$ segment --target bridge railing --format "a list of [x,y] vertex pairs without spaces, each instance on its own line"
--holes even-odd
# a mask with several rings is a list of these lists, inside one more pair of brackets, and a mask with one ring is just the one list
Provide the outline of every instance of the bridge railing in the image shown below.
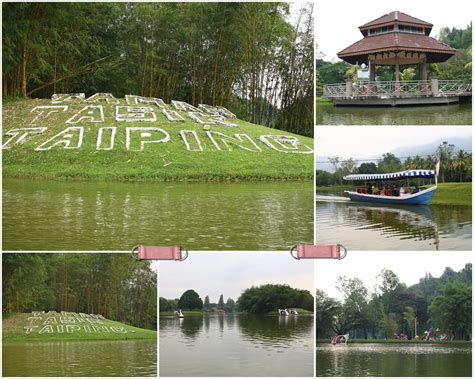
[[472,95],[472,83],[463,81],[449,81],[447,80],[439,81],[435,79],[430,81],[402,81],[398,82],[392,81],[361,82],[323,85],[323,97],[330,98],[363,98],[368,97],[385,98],[447,96]]

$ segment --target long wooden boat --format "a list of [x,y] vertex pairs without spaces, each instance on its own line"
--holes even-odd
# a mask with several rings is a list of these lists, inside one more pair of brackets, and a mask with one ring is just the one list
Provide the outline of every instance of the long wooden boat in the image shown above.
[[383,191],[379,194],[367,193],[366,188],[360,188],[354,191],[344,191],[352,201],[390,204],[394,205],[399,204],[416,205],[429,204],[437,188],[437,176],[439,169],[439,164],[436,170],[407,170],[395,173],[379,174],[368,174],[348,175],[342,178],[347,181],[362,181],[366,183],[374,183],[378,182],[391,183],[403,180],[419,178],[435,178],[435,185],[427,188],[423,188],[419,189],[415,192],[400,194],[398,193],[394,195],[391,190],[387,190]]

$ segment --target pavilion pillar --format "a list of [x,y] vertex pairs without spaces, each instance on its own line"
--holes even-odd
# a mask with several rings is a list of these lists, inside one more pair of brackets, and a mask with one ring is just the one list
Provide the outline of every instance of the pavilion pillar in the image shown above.
[[369,61],[369,80],[370,82],[374,82],[375,80],[375,72],[376,66],[374,62]]
[[427,81],[427,66],[426,61],[423,61],[419,64],[420,80],[425,81]]
[[352,84],[353,86],[352,80],[347,80],[346,83],[346,89],[345,94],[346,98],[351,98],[352,96],[353,88]]
[[400,71],[399,56],[397,52],[395,60],[395,93],[396,97],[400,97]]

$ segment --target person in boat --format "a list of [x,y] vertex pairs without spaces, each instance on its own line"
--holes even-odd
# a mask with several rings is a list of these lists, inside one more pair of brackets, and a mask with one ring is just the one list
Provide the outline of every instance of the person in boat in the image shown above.
[[379,195],[381,194],[381,190],[380,186],[374,186],[373,190],[373,194],[375,195]]
[[394,184],[392,190],[392,196],[398,196],[400,195],[399,190],[396,184]]
[[373,192],[372,188],[372,184],[369,183],[367,186],[367,194],[372,194]]
[[404,185],[401,185],[399,191],[399,196],[401,196],[405,195],[406,192],[403,186]]
[[420,192],[420,188],[417,184],[415,188],[411,193],[414,194]]

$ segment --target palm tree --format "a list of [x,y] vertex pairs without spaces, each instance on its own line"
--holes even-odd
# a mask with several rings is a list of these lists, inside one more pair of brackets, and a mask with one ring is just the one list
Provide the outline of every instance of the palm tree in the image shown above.
[[465,151],[461,149],[455,155],[453,159],[451,164],[451,168],[455,171],[459,172],[459,181],[462,182],[463,177],[463,173],[468,170],[471,166],[471,155],[469,154]]

